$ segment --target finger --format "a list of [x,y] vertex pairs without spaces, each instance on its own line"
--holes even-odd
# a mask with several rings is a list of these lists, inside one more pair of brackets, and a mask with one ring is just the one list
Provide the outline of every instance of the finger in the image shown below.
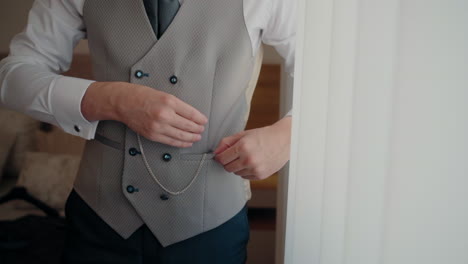
[[174,115],[171,119],[168,124],[174,127],[184,131],[189,132],[201,134],[204,130],[205,129],[203,125],[200,125],[177,114],[174,114]]
[[243,169],[239,171],[235,172],[235,174],[242,177],[253,176],[253,174],[250,169],[246,168],[247,169]]
[[161,133],[171,138],[184,142],[191,143],[199,141],[201,139],[201,135],[199,134],[187,132],[171,126],[165,126],[164,131]]
[[216,149],[214,151],[215,154],[218,154],[223,152],[227,149],[234,145],[244,134],[245,133],[241,132],[231,136],[223,138],[220,142]]
[[173,138],[162,134],[160,134],[155,137],[156,138],[155,141],[168,145],[172,146],[177,147],[183,148],[190,147],[194,144],[189,142],[184,142]]
[[226,171],[235,173],[244,169],[245,169],[245,167],[240,160],[241,159],[237,159],[233,161],[224,166],[224,167]]
[[224,166],[225,165],[233,161],[234,160],[239,158],[239,154],[237,148],[238,150],[236,143],[235,145],[229,148],[223,152],[215,156],[215,159]]
[[193,107],[179,99],[177,100],[176,101],[175,112],[181,116],[192,121],[193,121],[198,124],[202,125],[206,124],[208,120],[206,116]]

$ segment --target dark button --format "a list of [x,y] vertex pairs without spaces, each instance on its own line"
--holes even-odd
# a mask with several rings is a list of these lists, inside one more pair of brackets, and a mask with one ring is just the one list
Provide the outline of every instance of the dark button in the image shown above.
[[137,154],[141,154],[140,153],[136,148],[130,148],[129,150],[129,154],[132,156],[136,156]]
[[149,74],[147,73],[142,72],[144,71],[138,70],[135,72],[135,77],[139,79],[143,78],[144,77],[149,77]]
[[135,72],[135,77],[140,79],[141,78],[143,77],[143,72],[139,70]]
[[176,76],[172,76],[171,78],[170,76],[170,81],[172,84],[176,84],[178,82],[178,78]]
[[167,153],[163,154],[163,159],[164,161],[169,162],[172,158],[171,154]]
[[169,199],[168,195],[164,194],[163,193],[160,197],[161,200],[165,201]]
[[75,125],[74,128],[76,132],[80,132],[81,130],[81,128],[79,126]]
[[135,186],[129,185],[126,187],[127,192],[129,193],[133,193],[137,190],[133,187]]

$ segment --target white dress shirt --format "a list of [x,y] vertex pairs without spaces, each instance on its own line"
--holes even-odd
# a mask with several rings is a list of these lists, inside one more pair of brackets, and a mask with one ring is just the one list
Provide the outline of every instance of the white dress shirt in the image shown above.
[[[87,139],[93,139],[99,121],[90,122],[81,114],[81,100],[87,89],[93,81],[60,75],[70,68],[74,48],[81,39],[86,38],[85,29],[82,14],[85,0],[36,0],[29,14],[27,25],[23,31],[14,37],[11,43],[9,56],[0,62],[0,105],[26,114],[36,119],[58,126],[68,133]],[[295,46],[295,16],[296,8],[294,0],[244,0],[244,16],[254,53],[257,52],[262,42],[275,48],[284,59],[286,71],[293,77]],[[184,0],[179,0],[182,6]],[[292,115],[290,110],[287,115]]]

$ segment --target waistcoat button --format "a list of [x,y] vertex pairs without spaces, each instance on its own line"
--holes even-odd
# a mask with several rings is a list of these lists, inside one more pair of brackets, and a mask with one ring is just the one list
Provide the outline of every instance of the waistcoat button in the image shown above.
[[135,77],[140,79],[141,78],[143,77],[143,72],[139,70],[135,72]]
[[130,193],[134,193],[135,191],[135,190],[134,186],[130,185],[129,184],[126,188],[127,192]]
[[139,79],[143,78],[144,77],[149,77],[149,74],[147,73],[142,72],[144,71],[138,70],[135,72],[135,77]]
[[176,84],[178,82],[178,78],[176,76],[172,76],[171,78],[170,76],[170,81],[172,84]]
[[166,194],[162,194],[160,197],[161,200],[165,201],[169,199],[169,198]]
[[130,148],[129,150],[129,154],[132,156],[136,156],[137,154],[141,154],[140,153],[136,148]]
[[163,157],[162,157],[164,161],[169,162],[172,158],[171,154],[167,153],[163,154]]

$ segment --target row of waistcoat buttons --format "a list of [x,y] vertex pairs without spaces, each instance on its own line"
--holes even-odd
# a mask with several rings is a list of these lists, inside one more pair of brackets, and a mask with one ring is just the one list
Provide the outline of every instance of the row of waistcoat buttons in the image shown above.
[[[144,77],[149,77],[149,74],[144,72],[140,70],[137,70],[135,73],[135,77],[139,79],[143,78]],[[174,75],[169,78],[169,82],[172,84],[177,84],[178,82],[178,77]]]
[[[128,185],[126,188],[126,191],[130,194],[132,194],[139,191],[140,190],[132,185]],[[161,196],[160,194],[160,199],[164,201],[165,201],[169,200],[169,196],[166,194],[162,194]]]
[[[132,193],[140,191],[138,189],[131,185],[128,185],[126,189],[128,193],[132,194]],[[136,156],[137,155],[142,153],[135,148],[130,148],[129,150],[129,154],[132,156]],[[169,162],[172,158],[172,155],[168,153],[164,153],[166,154],[163,154],[162,158],[165,162]],[[160,197],[161,200],[165,201],[169,199],[168,195],[164,194],[163,193]]]
[[[137,150],[138,149],[132,147],[132,148],[128,149],[130,150],[128,151],[131,156],[135,156],[139,154],[141,154],[141,152]],[[162,160],[166,162],[168,162],[172,159],[172,155],[168,153],[166,153],[162,155]]]
[[[141,79],[144,77],[149,77],[149,73],[146,73],[140,70],[137,70],[134,75],[137,79]],[[130,148],[128,153],[132,156],[136,156],[137,155],[142,153],[135,148]],[[163,161],[168,162],[172,159],[172,155],[168,153],[164,153],[162,157]],[[138,192],[138,189],[131,185],[127,186],[127,192],[131,194],[131,193]],[[169,82],[174,85],[178,83],[178,77],[174,75],[169,78]],[[169,200],[169,196],[163,193],[160,197],[161,200],[165,201]]]

